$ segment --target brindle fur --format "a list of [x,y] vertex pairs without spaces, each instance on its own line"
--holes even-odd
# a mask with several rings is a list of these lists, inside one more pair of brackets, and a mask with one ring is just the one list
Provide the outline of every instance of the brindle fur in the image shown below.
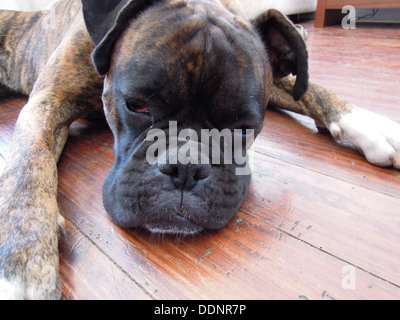
[[[98,76],[91,65],[90,56],[93,45],[84,27],[79,1],[62,1],[56,6],[57,18],[56,27],[43,32],[42,20],[50,13],[18,13],[5,11],[0,13],[0,68],[2,84],[10,90],[30,95],[29,101],[20,114],[13,137],[12,150],[0,180],[0,219],[1,223],[0,240],[0,275],[7,279],[24,279],[26,286],[24,298],[60,298],[61,284],[58,275],[58,226],[62,222],[56,200],[57,186],[57,163],[67,138],[69,125],[76,119],[95,109],[101,108],[102,78]],[[37,290],[42,284],[42,280],[49,272],[48,266],[55,269],[55,290]]]

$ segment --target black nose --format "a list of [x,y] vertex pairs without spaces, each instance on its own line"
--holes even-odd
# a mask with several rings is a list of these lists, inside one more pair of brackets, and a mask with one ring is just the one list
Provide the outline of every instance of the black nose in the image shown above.
[[186,190],[190,190],[195,187],[200,180],[204,180],[208,178],[210,174],[211,169],[211,165],[199,164],[162,164],[159,163],[158,166],[160,172],[171,177],[172,182],[176,188]]

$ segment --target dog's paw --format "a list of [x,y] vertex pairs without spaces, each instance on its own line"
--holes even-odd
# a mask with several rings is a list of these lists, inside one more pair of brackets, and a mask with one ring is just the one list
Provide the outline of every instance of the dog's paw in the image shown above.
[[3,269],[0,275],[0,300],[59,300],[61,297],[61,293],[62,289],[61,280],[59,276],[58,259],[56,263],[53,261],[46,261],[46,259],[41,258],[39,263],[35,258],[25,263],[19,259],[22,257],[13,257],[10,259],[6,259],[2,261],[2,265]]
[[0,278],[0,300],[59,300],[61,297],[61,281],[53,266],[48,266],[41,269],[41,276],[29,274],[31,272],[26,272],[22,278],[16,277],[10,279],[4,278]]
[[61,298],[62,285],[59,273],[59,264],[58,253],[53,250],[45,251],[49,248],[43,247],[41,243],[35,243],[31,242],[25,247],[17,247],[13,246],[7,248],[11,250],[7,254],[3,249],[0,264],[0,300],[57,300]]
[[26,210],[24,216],[17,210],[7,210],[0,210],[0,300],[57,300],[61,298],[62,286],[59,274],[59,261],[58,244],[59,232],[57,232],[57,227],[62,227],[64,219],[61,216],[55,221],[35,219],[26,219],[31,214]]
[[383,167],[388,167],[392,166],[400,170],[400,124],[397,123],[381,115],[359,108],[354,107],[350,113],[344,115],[339,121],[331,123],[328,127],[333,137],[342,141],[346,140],[359,150],[366,158],[372,164]]

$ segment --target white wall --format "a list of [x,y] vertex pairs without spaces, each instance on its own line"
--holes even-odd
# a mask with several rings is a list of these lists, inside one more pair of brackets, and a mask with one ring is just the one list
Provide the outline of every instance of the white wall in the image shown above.
[[59,0],[0,0],[0,9],[14,10],[29,11],[33,11],[45,9],[53,4],[55,2]]
[[317,0],[239,0],[242,4],[247,14],[248,18],[252,18],[266,10],[273,8],[278,10],[287,15],[292,14],[296,14],[316,11],[317,4]]
[[[245,10],[249,17],[253,17],[258,14],[270,8],[275,8],[286,14],[291,14],[298,13],[315,11],[316,9],[317,0],[240,0],[241,1]],[[0,9],[31,11],[45,9],[57,0],[0,0]]]

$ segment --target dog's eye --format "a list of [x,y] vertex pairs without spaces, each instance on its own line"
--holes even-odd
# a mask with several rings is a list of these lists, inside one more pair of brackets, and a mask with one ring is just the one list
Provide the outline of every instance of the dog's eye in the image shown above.
[[143,101],[138,99],[131,99],[126,102],[127,108],[131,111],[137,113],[146,114],[150,115],[146,102]]

